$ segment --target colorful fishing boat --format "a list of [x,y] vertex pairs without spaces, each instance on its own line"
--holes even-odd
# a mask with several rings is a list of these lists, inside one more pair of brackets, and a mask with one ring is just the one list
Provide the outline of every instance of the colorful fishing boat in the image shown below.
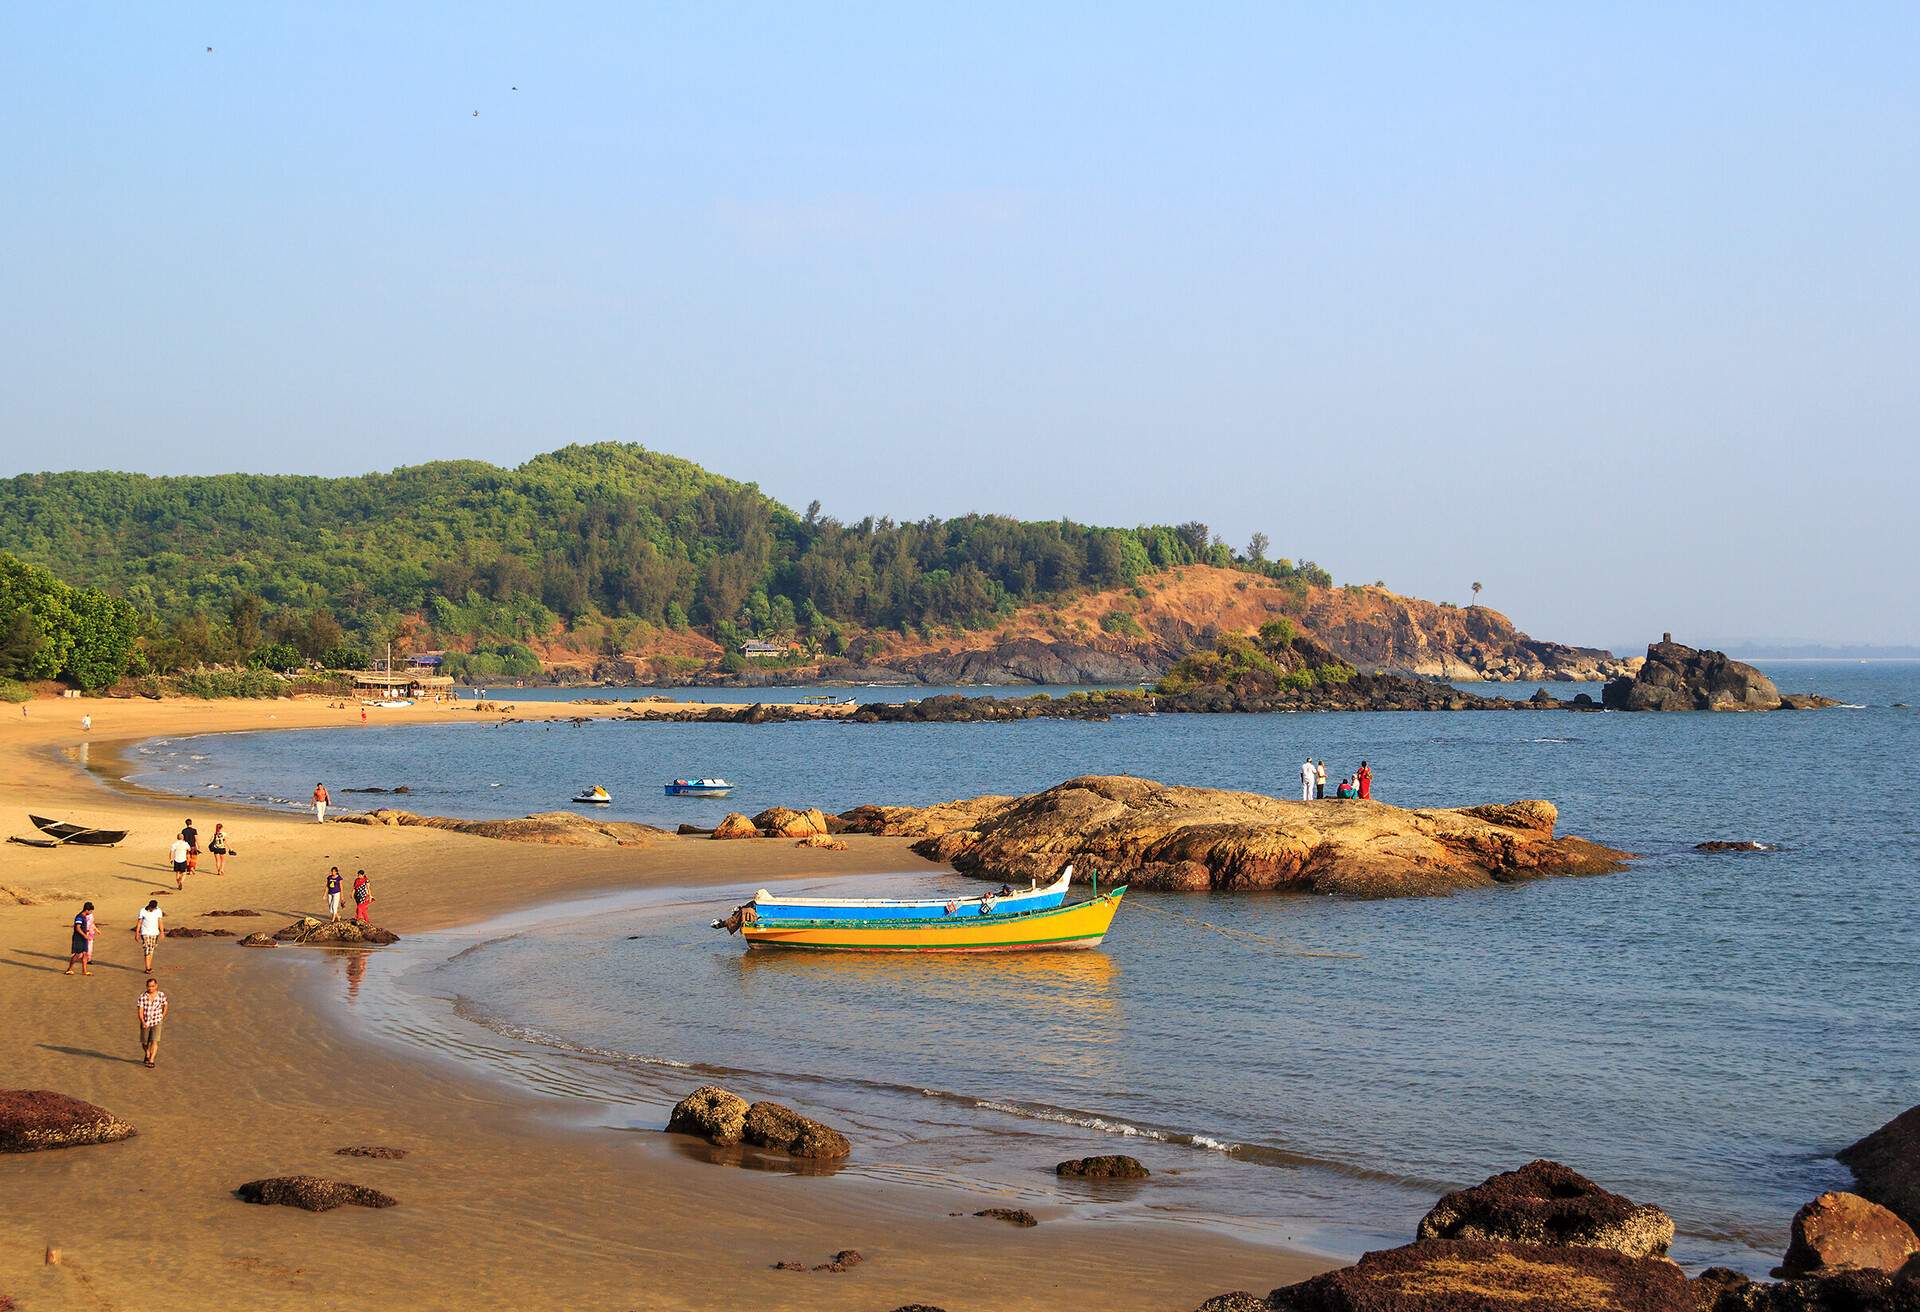
[[669,796],[704,797],[727,797],[735,787],[729,782],[720,778],[700,779],[677,779],[664,785],[664,793]]
[[777,897],[765,889],[759,890],[750,904],[758,921],[809,919],[864,920],[903,920],[1015,914],[1058,907],[1064,902],[1070,884],[1073,867],[1069,864],[1053,882],[1041,886],[1036,880],[1026,891],[1007,888],[985,896],[961,898],[942,897],[913,899]]
[[1055,908],[1008,915],[945,916],[897,920],[798,919],[761,922],[742,913],[740,928],[749,948],[882,953],[974,953],[1087,949],[1099,946],[1110,927],[1127,887],[1121,886],[1090,900]]

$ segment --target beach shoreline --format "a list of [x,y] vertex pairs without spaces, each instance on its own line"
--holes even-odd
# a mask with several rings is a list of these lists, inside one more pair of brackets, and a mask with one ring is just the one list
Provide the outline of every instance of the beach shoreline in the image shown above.
[[[182,798],[117,778],[132,745],[155,737],[286,728],[353,727],[359,712],[319,699],[223,703],[40,699],[0,734],[0,811],[23,832],[25,810],[131,830],[125,846],[109,849],[0,847],[0,953],[13,1005],[0,1009],[7,1086],[54,1089],[104,1105],[141,1130],[125,1143],[0,1159],[0,1289],[22,1305],[344,1307],[378,1296],[403,1308],[563,1302],[585,1307],[889,1307],[909,1302],[1036,1309],[1091,1295],[1110,1308],[1187,1308],[1225,1287],[1269,1288],[1333,1265],[1327,1259],[1237,1240],[1193,1226],[1044,1217],[1024,1232],[970,1216],[997,1199],[965,1183],[903,1186],[849,1175],[805,1177],[717,1165],[674,1136],[570,1123],[548,1101],[496,1079],[394,1049],[360,1032],[350,1005],[333,1013],[315,1000],[349,958],[319,950],[235,951],[232,939],[165,940],[155,966],[176,1007],[156,1071],[140,1067],[130,1019],[139,958],[125,927],[142,899],[159,900],[171,925],[266,927],[316,909],[327,864],[374,873],[377,921],[408,937],[616,890],[690,888],[931,869],[899,839],[858,838],[846,852],[665,837],[642,848],[575,849],[511,843],[434,830],[319,824],[294,812]],[[316,1215],[239,1204],[229,1192],[243,1180],[299,1171],[353,1180],[392,1192],[401,1208]],[[224,879],[203,868],[179,894],[163,867],[163,842],[189,813],[205,833],[225,818],[238,849]],[[64,926],[82,896],[98,902],[103,930],[93,979],[63,977]],[[487,723],[496,717],[460,703],[381,713],[390,721]],[[850,1246],[869,1260],[848,1274],[775,1272],[777,1260],[817,1261]],[[408,1147],[402,1162],[335,1157],[333,1149],[367,1142]],[[570,718],[620,709],[522,702],[519,717]],[[260,920],[201,920],[208,909],[258,908]]]

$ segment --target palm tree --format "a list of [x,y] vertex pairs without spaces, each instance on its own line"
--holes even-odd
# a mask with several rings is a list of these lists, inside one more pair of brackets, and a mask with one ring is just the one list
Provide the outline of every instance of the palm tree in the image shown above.
[[1477,598],[1482,589],[1482,582],[1476,581],[1471,585],[1474,596],[1474,604],[1477,604]]

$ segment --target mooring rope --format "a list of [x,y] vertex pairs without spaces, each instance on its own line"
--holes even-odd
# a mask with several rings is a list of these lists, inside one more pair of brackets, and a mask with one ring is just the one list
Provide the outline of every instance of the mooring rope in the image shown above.
[[1230,938],[1241,938],[1261,943],[1283,954],[1309,958],[1342,959],[1358,959],[1363,955],[1357,952],[1307,949],[1289,941],[1252,931],[1218,924],[1141,899],[1137,899],[1131,906],[1180,919]]

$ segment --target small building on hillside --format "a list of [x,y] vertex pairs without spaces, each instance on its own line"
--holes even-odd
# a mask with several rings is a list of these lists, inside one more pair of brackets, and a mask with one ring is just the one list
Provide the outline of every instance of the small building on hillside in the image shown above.
[[750,658],[774,658],[786,656],[788,650],[784,645],[757,640],[749,640],[741,643],[738,649],[741,655]]

